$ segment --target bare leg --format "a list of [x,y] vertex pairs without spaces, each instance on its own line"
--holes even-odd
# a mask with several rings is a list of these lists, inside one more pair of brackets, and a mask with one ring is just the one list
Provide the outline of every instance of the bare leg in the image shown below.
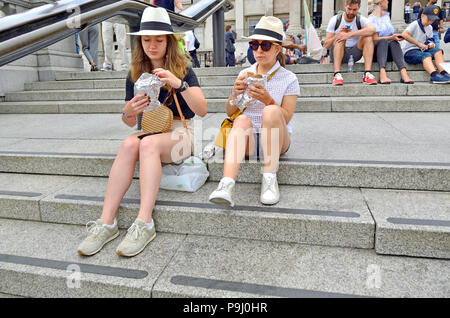
[[444,70],[440,65],[440,63],[444,63],[444,58],[441,50],[440,50],[434,54],[435,62],[437,68],[439,72],[442,72]]
[[139,157],[139,145],[140,141],[137,137],[140,133],[135,133],[125,139],[121,146],[112,166],[108,180],[107,189],[106,191],[101,219],[104,224],[113,224],[115,216],[119,207],[121,200],[130,186],[133,178],[136,163]]
[[412,81],[407,72],[406,68],[402,68],[400,71],[401,76],[404,81],[407,82]]
[[345,45],[346,42],[345,41],[341,41],[339,42],[335,41],[334,43],[333,58],[334,68],[334,72],[340,72],[342,61],[344,55]]
[[223,177],[229,177],[235,180],[237,179],[238,172],[240,165],[246,154],[250,155],[254,152],[255,144],[251,120],[246,115],[240,115],[235,120],[232,128],[227,138],[226,151],[225,150],[224,170]]
[[387,76],[387,73],[385,68],[383,67],[384,68],[380,68],[380,82],[384,83],[388,82],[392,82],[391,81]]
[[372,37],[361,37],[358,43],[358,49],[363,50],[364,64],[365,71],[371,70],[372,69],[372,65],[374,49],[374,45]]
[[[140,208],[138,218],[150,224],[152,218],[152,214],[160,185],[162,173],[162,162],[167,163],[173,162],[189,156],[191,152],[191,147],[188,139],[186,135],[182,135],[175,133],[167,133],[146,137],[141,141],[139,154],[140,152],[140,189],[141,193],[140,202]],[[175,158],[179,155],[173,152],[174,149],[182,149],[186,152],[179,158]]]
[[430,74],[437,70],[436,69],[433,64],[432,59],[431,57],[428,57],[423,60],[423,64],[425,71],[429,74]]
[[261,142],[265,160],[264,165],[264,172],[269,173],[276,173],[278,166],[280,154],[285,152],[288,148],[290,144],[290,136],[287,130],[285,120],[280,107],[276,105],[269,105],[263,109],[261,137]]

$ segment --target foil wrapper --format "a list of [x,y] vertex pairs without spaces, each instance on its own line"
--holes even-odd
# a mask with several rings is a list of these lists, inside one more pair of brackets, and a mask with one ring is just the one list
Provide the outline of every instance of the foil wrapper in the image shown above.
[[134,86],[134,93],[135,95],[143,93],[150,97],[150,102],[148,107],[144,109],[144,112],[154,110],[160,106],[161,104],[158,99],[160,92],[161,87],[163,87],[166,83],[161,82],[158,76],[148,73],[143,73],[136,82]]
[[246,91],[242,94],[238,95],[235,99],[231,100],[230,103],[233,106],[237,106],[241,111],[245,108],[249,106],[249,104],[250,104],[255,101],[255,99],[249,96],[249,87],[255,83],[261,83],[265,88],[266,86],[267,80],[265,76],[261,78],[253,77],[249,77],[243,80],[247,85],[247,87]]

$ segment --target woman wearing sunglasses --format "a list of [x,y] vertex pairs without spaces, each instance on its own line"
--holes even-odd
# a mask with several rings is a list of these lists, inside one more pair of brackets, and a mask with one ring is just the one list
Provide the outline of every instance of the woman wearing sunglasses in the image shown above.
[[227,101],[226,106],[227,115],[230,116],[239,109],[230,101],[246,91],[247,86],[244,80],[252,72],[266,77],[266,87],[258,83],[249,86],[249,95],[255,100],[248,105],[243,113],[234,120],[233,126],[227,138],[223,176],[217,188],[209,197],[209,201],[219,205],[234,206],[233,195],[235,183],[241,163],[245,156],[250,156],[256,153],[259,157],[259,150],[261,145],[264,162],[260,202],[269,205],[276,204],[280,198],[276,174],[278,169],[279,157],[289,149],[292,131],[290,121],[293,115],[300,90],[297,77],[292,72],[285,69],[285,56],[282,50],[282,45],[288,44],[283,39],[283,24],[277,17],[262,17],[256,26],[254,34],[248,38],[251,40],[250,45],[257,63],[240,72],[230,96]]

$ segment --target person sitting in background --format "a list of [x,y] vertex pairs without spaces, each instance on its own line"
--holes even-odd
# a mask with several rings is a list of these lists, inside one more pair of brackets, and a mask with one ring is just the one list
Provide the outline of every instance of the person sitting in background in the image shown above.
[[[432,23],[440,17],[437,16],[438,10],[437,6],[432,5],[425,7],[420,17],[416,21],[412,22],[402,34],[403,38],[407,41],[402,41],[402,49],[404,54],[404,58],[407,63],[414,64],[423,64],[424,69],[430,76],[430,82],[437,84],[446,84],[450,83],[450,75],[444,70],[440,64],[444,62],[443,51],[440,49],[436,49],[434,42]],[[437,69],[437,71],[433,63],[434,58]]]
[[[344,83],[342,75],[340,71],[341,64],[349,61],[350,56],[353,56],[354,63],[364,57],[364,71],[363,84],[376,85],[377,81],[375,77],[371,72],[374,46],[372,36],[376,29],[370,23],[367,18],[363,17],[358,14],[360,7],[360,0],[345,0],[345,12],[334,16],[330,20],[327,29],[326,38],[323,46],[330,51],[330,56],[331,60],[334,64],[334,76],[332,82],[333,85],[343,85]],[[340,17],[340,23],[337,22]]]
[[[443,24],[445,17],[444,11],[438,6],[435,7],[437,7],[439,11],[436,16],[440,17],[432,23],[433,31],[434,42],[437,50],[441,49],[440,48],[440,34],[445,32],[443,28]],[[429,0],[427,4],[427,6],[434,5],[436,5],[437,1],[438,0]],[[419,14],[419,15],[422,14],[423,9],[420,9]]]
[[376,29],[376,33],[374,33],[373,38],[375,44],[374,55],[374,61],[379,62],[380,72],[380,84],[390,84],[391,80],[387,77],[386,66],[387,61],[394,61],[401,74],[401,83],[411,84],[415,83],[408,76],[402,50],[399,42],[404,41],[400,34],[394,34],[394,28],[392,25],[387,11],[389,2],[388,0],[373,0],[374,6],[372,13],[369,17],[369,21]]

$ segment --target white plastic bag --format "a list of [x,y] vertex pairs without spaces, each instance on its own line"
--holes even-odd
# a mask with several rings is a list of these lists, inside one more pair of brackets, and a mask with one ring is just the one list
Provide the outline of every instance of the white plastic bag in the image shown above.
[[197,157],[191,156],[185,160],[179,165],[165,165],[162,169],[162,176],[160,186],[161,189],[193,192],[197,191],[206,181],[209,176],[209,171],[208,171],[205,163]]

